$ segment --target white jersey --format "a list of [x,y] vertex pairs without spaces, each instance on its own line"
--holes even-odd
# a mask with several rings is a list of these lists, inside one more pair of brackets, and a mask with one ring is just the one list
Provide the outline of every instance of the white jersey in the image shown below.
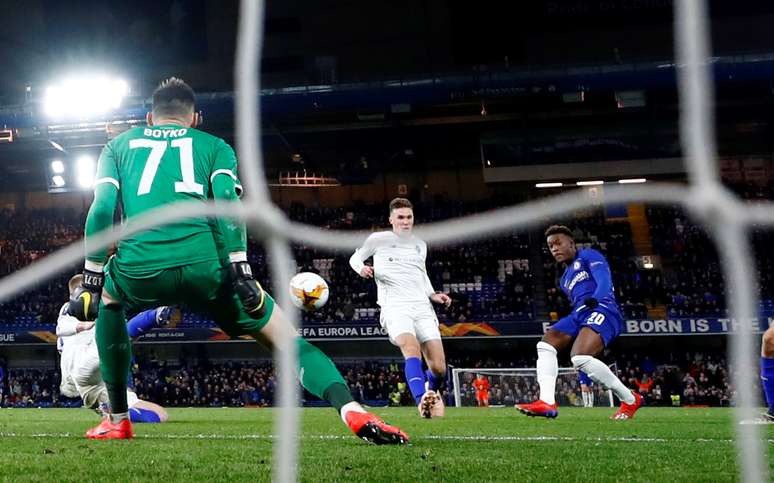
[[402,306],[420,303],[430,305],[429,297],[435,293],[426,271],[427,244],[413,235],[400,236],[392,231],[384,231],[371,234],[360,249],[356,250],[350,259],[350,265],[355,272],[360,273],[366,259],[373,257],[374,278],[377,286],[377,302],[382,308]]
[[93,328],[77,332],[77,325],[80,321],[67,313],[69,304],[65,303],[60,310],[56,326],[57,344],[58,351],[62,353],[67,346],[68,351],[72,348],[86,346],[95,342],[95,329]]
[[58,337],[57,348],[60,353],[61,382],[60,387],[60,393],[70,398],[79,397],[84,398],[84,404],[88,398],[88,406],[92,406],[97,397],[96,393],[100,391],[101,377],[99,371],[99,361],[94,328],[77,332],[77,326],[80,321],[67,313],[69,304],[65,303],[60,310],[57,322],[56,333]]

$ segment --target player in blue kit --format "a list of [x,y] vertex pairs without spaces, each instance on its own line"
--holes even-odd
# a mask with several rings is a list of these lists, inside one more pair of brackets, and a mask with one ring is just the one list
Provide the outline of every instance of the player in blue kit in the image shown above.
[[570,229],[565,226],[553,225],[546,230],[545,234],[548,247],[556,262],[566,266],[560,281],[560,287],[570,300],[572,312],[550,327],[537,345],[537,378],[540,389],[540,398],[536,402],[515,405],[517,409],[526,415],[553,418],[559,416],[555,398],[555,389],[558,372],[557,352],[571,346],[571,360],[574,368],[585,373],[592,381],[612,390],[621,401],[621,407],[610,419],[623,420],[631,419],[641,404],[641,396],[627,388],[605,363],[595,357],[620,334],[622,327],[622,317],[616,302],[608,263],[602,254],[592,249],[577,249]]
[[582,371],[578,371],[578,379],[581,392],[583,407],[594,407],[594,402],[593,381],[589,378],[587,374]]
[[761,415],[761,420],[770,424],[774,424],[774,325],[771,325],[764,333],[762,337],[762,341],[760,367],[760,375],[767,406],[767,411]]

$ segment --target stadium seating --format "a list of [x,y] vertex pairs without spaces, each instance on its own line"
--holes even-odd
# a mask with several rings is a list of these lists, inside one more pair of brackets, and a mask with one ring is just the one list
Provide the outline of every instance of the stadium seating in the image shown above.
[[[154,401],[164,406],[197,406],[212,407],[269,406],[273,404],[276,380],[270,363],[240,362],[216,363],[198,359],[196,363],[178,362],[176,366],[151,358],[138,361],[133,374],[134,388],[140,398]],[[652,355],[622,354],[615,358],[620,376],[629,387],[637,388],[648,397],[649,405],[673,405],[673,395],[678,396],[679,404],[721,406],[728,405],[731,396],[728,369],[724,354],[720,352],[684,353],[657,353]],[[52,368],[15,369],[7,371],[7,379],[0,378],[0,407],[70,407],[79,405],[80,401],[60,397],[58,369]],[[398,386],[403,379],[402,364],[391,361],[353,362],[337,363],[356,400],[375,405],[386,405],[390,395],[398,392],[401,404],[412,405],[413,401],[404,386]],[[449,359],[450,364],[460,367],[525,367],[534,362],[509,352],[507,360],[494,359]],[[511,404],[521,394],[515,394],[517,387],[502,387],[496,384],[491,389],[490,404]],[[463,380],[461,390],[464,403],[474,404],[474,392],[468,381]],[[570,400],[576,398],[579,391],[577,381],[558,388]],[[319,404],[313,396],[304,394],[306,404]],[[520,388],[535,393],[538,387]]]
[[[668,317],[709,317],[725,315],[724,291],[718,260],[705,233],[676,208],[647,208],[647,215],[654,255],[659,256],[664,264],[662,270],[641,270],[631,259],[635,253],[629,223],[621,219],[609,220],[600,209],[562,220],[550,220],[571,226],[580,245],[597,247],[606,255],[611,265],[618,299],[626,318],[647,318],[654,307],[665,307]],[[432,246],[427,261],[429,275],[436,289],[451,293],[455,303],[449,308],[438,307],[439,319],[451,323],[465,321],[519,321],[564,314],[569,310],[566,299],[555,287],[556,268],[538,231],[531,233],[512,233],[493,239],[456,245]],[[80,237],[85,213],[51,209],[20,213],[4,210],[0,214],[0,275],[6,275]],[[305,323],[318,324],[345,322],[373,324],[378,317],[375,286],[372,281],[359,278],[350,270],[347,253],[333,253],[306,246],[294,246],[298,271],[315,271],[328,280],[331,290],[330,302],[318,312],[304,314]],[[69,274],[79,271],[77,264],[53,279],[0,305],[0,325],[17,330],[51,329],[61,305],[67,298],[66,286]],[[346,208],[312,208],[293,203],[288,212],[294,220],[334,229],[374,229],[385,226],[384,206],[378,205],[359,205]],[[771,236],[756,231],[753,237],[758,263],[763,315],[774,314],[774,257],[770,256]],[[432,203],[420,203],[415,207],[419,222],[435,221],[490,209],[497,205],[494,201],[465,203],[436,200]],[[274,292],[263,247],[257,240],[250,239],[249,259],[256,274],[270,291]],[[770,195],[774,185],[757,186],[746,184],[733,187],[742,195],[754,199]],[[185,314],[182,327],[207,327],[213,324],[201,316]]]

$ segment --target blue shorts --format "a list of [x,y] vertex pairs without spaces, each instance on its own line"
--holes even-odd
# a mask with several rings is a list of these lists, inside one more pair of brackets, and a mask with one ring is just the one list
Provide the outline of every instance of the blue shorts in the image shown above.
[[589,387],[593,385],[593,382],[586,373],[582,371],[578,371],[578,379],[580,384],[584,385],[589,386]]
[[621,333],[623,321],[621,315],[616,311],[610,310],[602,306],[599,306],[593,310],[585,309],[579,312],[574,312],[567,316],[562,318],[555,324],[549,327],[550,329],[565,333],[575,338],[583,327],[588,327],[597,333],[602,337],[605,347]]

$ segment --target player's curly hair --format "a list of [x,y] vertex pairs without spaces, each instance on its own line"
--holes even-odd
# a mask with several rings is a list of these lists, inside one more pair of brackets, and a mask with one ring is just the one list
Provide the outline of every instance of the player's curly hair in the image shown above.
[[195,94],[193,90],[184,80],[174,77],[170,77],[160,83],[153,93],[152,98],[152,111],[154,116],[181,116],[189,114],[193,111],[195,103]]
[[572,239],[574,239],[573,235],[571,231],[567,226],[561,225],[552,225],[546,229],[544,233],[544,237],[547,238],[552,235],[559,234],[563,234],[567,236]]
[[389,205],[389,212],[391,213],[395,210],[401,208],[408,208],[413,209],[413,205],[409,199],[399,197],[392,200]]

